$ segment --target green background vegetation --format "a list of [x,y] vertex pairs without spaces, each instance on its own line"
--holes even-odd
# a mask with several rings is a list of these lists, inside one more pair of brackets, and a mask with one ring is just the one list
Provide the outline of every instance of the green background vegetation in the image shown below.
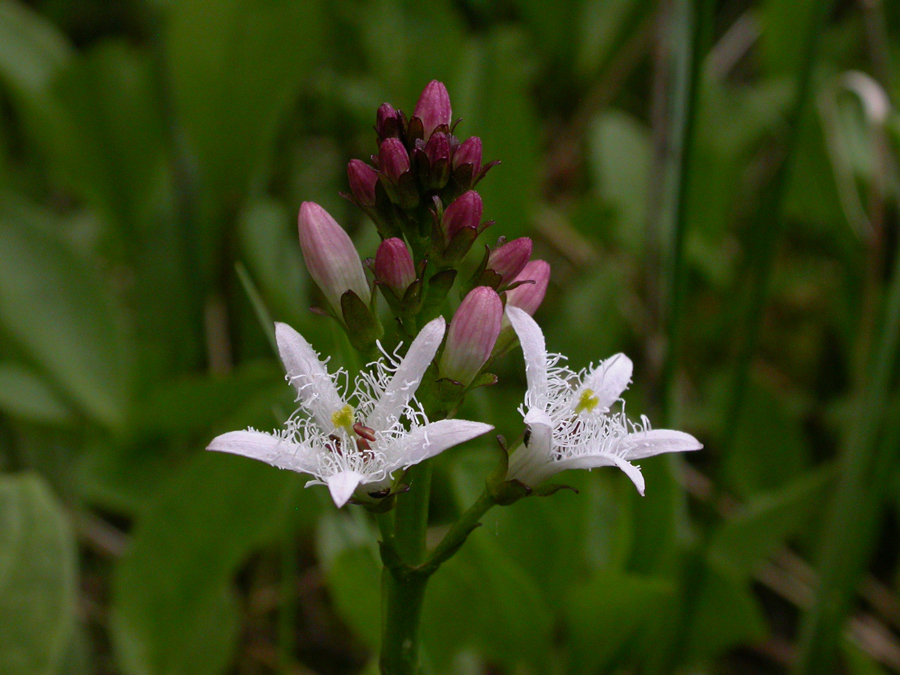
[[[700,453],[644,461],[648,497],[640,498],[626,478],[612,469],[563,476],[579,490],[496,509],[429,587],[423,631],[426,671],[437,674],[784,673],[865,675],[900,671],[898,572],[900,405],[897,380],[900,297],[897,164],[900,141],[900,4],[810,0],[536,1],[0,0],[0,672],[10,675],[216,675],[220,673],[373,673],[380,623],[376,536],[369,515],[355,507],[336,512],[323,488],[303,489],[306,477],[202,449],[215,434],[251,425],[269,430],[282,422],[294,403],[254,307],[294,326],[324,353],[339,353],[341,338],[330,321],[307,311],[319,299],[300,259],[294,217],[302,200],[319,201],[351,231],[363,255],[375,254],[375,229],[344,199],[346,161],[374,152],[374,110],[384,100],[410,112],[422,87],[435,77],[448,84],[461,136],[481,135],[487,159],[503,160],[479,186],[492,227],[483,240],[528,235],[554,270],[547,301],[538,313],[551,349],[567,354],[576,369],[623,350],[637,363],[627,409],[696,435],[707,447]],[[475,497],[495,460],[488,438],[437,458],[432,521],[435,534]],[[511,439],[521,430],[522,362],[515,353],[500,366],[501,383],[470,398],[461,416],[490,422]]]

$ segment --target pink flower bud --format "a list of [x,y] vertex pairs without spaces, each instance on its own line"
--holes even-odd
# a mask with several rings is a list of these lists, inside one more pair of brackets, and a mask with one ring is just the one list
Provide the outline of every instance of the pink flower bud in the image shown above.
[[424,138],[429,138],[435,128],[441,125],[449,125],[452,117],[452,110],[449,95],[443,83],[433,79],[424,89],[414,109],[414,115],[422,121],[424,129]]
[[432,165],[441,160],[449,160],[450,154],[450,144],[447,134],[442,132],[438,132],[433,134],[424,147],[424,151],[429,160],[430,164]]
[[465,228],[478,229],[480,224],[483,211],[483,201],[477,192],[471,190],[464,193],[450,204],[444,211],[442,219],[442,228],[448,242],[452,240],[456,233]]
[[447,340],[439,365],[441,375],[466,385],[470,384],[489,358],[501,329],[503,314],[503,305],[497,293],[489,287],[481,286],[472,290],[463,300],[453,317],[447,332]]
[[376,252],[374,269],[376,280],[393,290],[398,297],[402,298],[406,290],[416,279],[416,275],[412,258],[404,241],[398,238],[389,238],[382,242]]
[[402,126],[402,120],[399,112],[388,103],[384,103],[378,108],[376,118],[376,132],[380,140],[392,137],[399,137]]
[[409,156],[406,149],[401,141],[396,138],[388,138],[381,143],[379,157],[380,171],[387,176],[390,181],[396,184],[402,174],[409,170],[410,166]]
[[501,277],[501,284],[507,284],[522,272],[532,253],[532,240],[526,236],[508,242],[493,250],[488,258],[487,267]]
[[375,194],[375,188],[378,178],[377,172],[370,166],[361,160],[353,159],[348,164],[347,170],[350,188],[358,203],[362,206],[374,206],[376,201]]
[[480,138],[474,136],[469,138],[461,144],[454,154],[452,164],[454,170],[463,165],[468,164],[472,164],[472,176],[477,175],[481,168],[482,154],[482,143]]
[[360,258],[349,236],[344,230],[324,208],[313,202],[302,202],[298,218],[299,239],[303,255],[310,274],[337,313],[341,315],[341,296],[348,290],[354,291],[364,303],[368,304],[370,300],[370,292]]
[[505,292],[507,304],[521,309],[532,316],[543,301],[547,289],[550,276],[550,265],[542,260],[532,260],[526,264],[520,273],[515,277],[514,282],[525,281],[531,281],[535,283],[525,283]]

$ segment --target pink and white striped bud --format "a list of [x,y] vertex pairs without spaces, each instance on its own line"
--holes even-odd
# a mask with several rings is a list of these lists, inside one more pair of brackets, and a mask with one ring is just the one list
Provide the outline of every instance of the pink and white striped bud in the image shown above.
[[379,167],[381,171],[392,183],[396,184],[402,174],[409,170],[410,166],[410,162],[408,153],[402,142],[397,138],[388,138],[381,143],[379,155]]
[[501,285],[509,283],[521,273],[530,259],[532,251],[532,240],[525,236],[505,243],[491,252],[486,267],[501,277]]
[[447,332],[447,338],[444,350],[439,363],[439,369],[442,376],[461,383],[466,386],[470,384],[489,358],[501,329],[503,314],[503,306],[498,294],[491,287],[479,286],[468,293],[454,314]]
[[518,307],[532,316],[539,307],[545,296],[550,277],[550,265],[542,260],[532,260],[527,263],[519,274],[514,278],[513,282],[529,281],[534,283],[524,283],[506,292],[506,301],[508,305]]
[[310,274],[338,315],[341,315],[341,296],[350,289],[367,305],[371,300],[370,291],[360,258],[349,236],[333,217],[319,205],[313,202],[302,202],[298,218],[299,239],[304,259]]
[[468,164],[472,164],[472,175],[476,176],[481,169],[482,153],[482,143],[480,138],[474,136],[469,138],[458,147],[453,156],[452,167],[455,171],[460,166]]
[[479,194],[473,190],[469,190],[456,199],[444,210],[441,224],[447,242],[451,241],[456,234],[464,228],[478,229],[483,212],[483,203]]
[[378,247],[375,258],[374,271],[376,280],[391,289],[401,299],[407,289],[416,279],[416,274],[412,258],[404,241],[398,238],[390,238],[383,241]]
[[450,125],[452,114],[450,98],[445,85],[437,80],[432,80],[424,89],[414,109],[414,115],[422,121],[425,139],[429,138],[435,128],[441,125]]
[[399,112],[388,103],[384,103],[378,108],[376,116],[376,132],[380,140],[392,137],[399,137],[402,129],[402,120]]
[[348,164],[347,170],[350,189],[356,200],[362,206],[374,206],[376,202],[375,192],[375,188],[378,178],[377,172],[370,166],[361,160],[353,159]]

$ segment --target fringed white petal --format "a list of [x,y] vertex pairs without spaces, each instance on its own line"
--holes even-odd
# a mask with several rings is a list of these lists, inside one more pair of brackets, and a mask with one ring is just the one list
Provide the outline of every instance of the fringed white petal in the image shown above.
[[366,420],[366,425],[376,431],[386,429],[401,416],[405,408],[415,393],[425,372],[431,363],[442,341],[445,330],[445,321],[442,316],[426,324],[412,343],[396,371],[384,389]]
[[537,409],[530,409],[524,419],[526,429],[523,444],[511,455],[507,475],[507,480],[518,480],[526,485],[534,487],[554,472],[551,461],[553,446],[552,434],[553,430],[553,423],[550,417],[544,411]]
[[230,432],[216,437],[207,445],[207,450],[222,452],[239,455],[262,461],[279,468],[313,474],[318,466],[313,453],[305,446],[291,442],[275,435],[257,431],[247,430]]
[[622,456],[630,460],[636,460],[655,455],[665,453],[693,451],[702,449],[702,444],[690,434],[674,430],[657,429],[631,433],[623,438],[619,447]]
[[619,353],[605,360],[585,376],[583,383],[573,398],[573,406],[578,404],[584,391],[590,390],[592,398],[597,399],[593,410],[596,414],[608,412],[611,405],[618,400],[631,381],[633,369],[633,363],[625,354]]
[[280,355],[292,385],[297,389],[299,402],[311,412],[316,422],[323,431],[329,432],[333,429],[332,414],[342,409],[345,404],[325,366],[309,343],[294,329],[283,323],[276,323],[276,339]]
[[546,399],[548,392],[548,363],[546,346],[544,336],[540,328],[531,316],[519,308],[507,305],[506,313],[522,347],[526,368],[527,387],[528,391],[526,400],[535,406]]
[[337,507],[340,508],[345,505],[364,478],[361,474],[353,471],[344,471],[323,478]]
[[491,431],[494,427],[488,424],[464,420],[443,420],[415,428],[394,445],[385,449],[385,453],[388,457],[385,468],[388,473],[400,468],[406,468],[438,454],[449,448],[477,437]]

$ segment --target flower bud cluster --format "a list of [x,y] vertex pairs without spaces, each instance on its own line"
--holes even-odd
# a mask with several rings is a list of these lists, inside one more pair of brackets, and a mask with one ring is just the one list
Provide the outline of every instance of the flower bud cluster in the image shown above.
[[[363,264],[349,236],[321,206],[306,201],[299,214],[300,244],[312,278],[321,289],[328,305],[324,311],[340,320],[353,344],[362,351],[370,350],[383,333],[376,311],[376,295],[366,277],[366,266],[404,334],[410,338],[426,322],[439,315],[459,273],[457,269],[483,231],[492,223],[483,221],[483,198],[472,188],[496,162],[482,163],[482,141],[475,136],[461,142],[453,134],[451,101],[444,85],[434,80],[426,86],[410,118],[386,102],[377,109],[375,129],[379,148],[371,164],[355,158],[348,163],[349,198],[373,219],[383,239],[374,256]],[[462,301],[452,317],[445,342],[436,362],[437,377],[445,384],[439,398],[448,409],[471,387],[489,383],[494,376],[483,376],[504,325],[504,308],[508,303],[532,314],[542,301],[549,277],[549,266],[544,261],[531,261],[532,243],[526,236],[508,242],[502,236],[494,247],[487,247],[476,272],[461,286]]]
[[[411,117],[385,102],[377,111],[375,129],[379,147],[370,164],[358,159],[350,160],[347,170],[351,193],[349,197],[374,221],[383,239],[405,237],[417,255],[444,269],[452,268],[466,255],[476,238],[490,223],[481,222],[482,200],[473,189],[496,162],[482,163],[482,142],[477,136],[461,142],[453,133],[452,107],[446,87],[440,82],[432,81],[424,89]],[[432,227],[422,226],[430,222]]]

